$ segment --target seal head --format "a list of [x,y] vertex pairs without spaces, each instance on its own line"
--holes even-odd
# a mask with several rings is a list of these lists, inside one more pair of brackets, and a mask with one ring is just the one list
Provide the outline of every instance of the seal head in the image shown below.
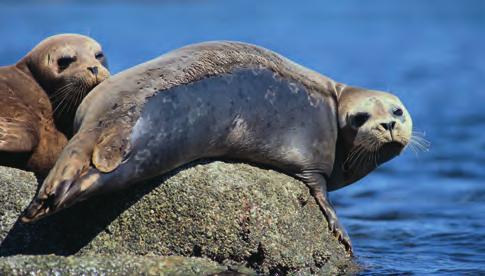
[[74,117],[77,107],[91,89],[109,77],[106,59],[99,43],[88,37],[75,34],[63,34],[50,37],[42,41],[35,47],[15,65],[0,67],[0,133],[0,164],[29,170],[42,175],[46,174],[54,164],[62,149],[67,143],[67,138],[71,137]]
[[75,114],[77,108],[85,96],[97,85],[109,77],[110,75],[107,64],[107,59],[104,54],[101,45],[93,39],[86,36],[75,34],[63,34],[50,37],[42,41],[25,56],[19,63],[24,64],[28,67],[35,79],[40,85],[50,98],[54,111],[54,117],[59,129],[68,136],[72,136],[72,124]]
[[383,163],[400,154],[410,141],[412,136],[412,119],[409,113],[397,96],[384,92],[364,89],[355,87],[345,86],[340,93],[338,109],[339,135],[336,152],[336,160],[333,172],[328,184],[329,191],[335,190],[359,180]]

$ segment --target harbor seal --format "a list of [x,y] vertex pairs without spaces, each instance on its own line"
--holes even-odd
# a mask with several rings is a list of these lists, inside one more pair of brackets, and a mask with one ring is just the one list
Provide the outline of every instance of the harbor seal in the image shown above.
[[54,164],[63,147],[67,144],[67,140],[72,134],[72,126],[77,107],[90,90],[109,76],[106,60],[101,47],[97,42],[88,37],[75,34],[63,34],[50,37],[42,41],[15,65],[0,67],[0,133],[0,164],[29,170],[41,174],[46,174]]
[[75,122],[76,134],[66,147],[35,198],[22,217],[23,222],[34,221],[95,195],[125,188],[145,179],[160,175],[189,162],[203,158],[239,160],[275,169],[295,177],[307,184],[325,216],[334,235],[350,250],[352,243],[340,224],[326,193],[349,184],[366,175],[380,164],[399,154],[407,144],[411,136],[412,122],[410,115],[397,97],[387,93],[346,86],[294,63],[278,54],[257,46],[235,42],[207,42],[181,48],[116,75],[95,88],[79,107]]

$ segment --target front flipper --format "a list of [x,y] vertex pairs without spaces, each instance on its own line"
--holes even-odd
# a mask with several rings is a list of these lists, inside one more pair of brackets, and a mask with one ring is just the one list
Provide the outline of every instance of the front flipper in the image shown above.
[[300,176],[303,179],[310,189],[311,194],[312,194],[328,222],[329,229],[333,234],[345,247],[348,252],[352,255],[352,246],[350,238],[343,227],[340,223],[338,219],[335,211],[328,197],[325,178],[320,173],[305,173]]
[[39,137],[37,128],[33,126],[31,122],[17,120],[12,118],[0,118],[0,151],[11,152],[28,152],[32,151],[39,141]]
[[37,194],[31,203],[27,208],[22,218],[22,222],[30,222],[35,221],[41,218],[54,213],[59,210],[59,204],[66,194],[73,186],[76,181],[87,174],[91,168],[90,161],[92,154],[92,145],[97,136],[95,132],[88,132],[84,133],[79,133],[75,135],[64,149],[58,159],[54,167],[52,168]]

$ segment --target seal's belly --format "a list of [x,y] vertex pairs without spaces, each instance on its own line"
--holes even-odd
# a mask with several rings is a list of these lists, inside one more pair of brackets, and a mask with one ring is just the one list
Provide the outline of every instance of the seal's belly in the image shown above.
[[[298,171],[307,163],[323,162],[330,157],[333,164],[333,152],[337,131],[334,110],[322,95],[310,95],[302,85],[283,78],[267,69],[239,69],[230,74],[224,74],[207,78],[188,84],[182,85],[160,92],[148,99],[134,128],[131,137],[133,151],[129,160],[122,165],[131,169],[119,168],[123,171],[137,172],[136,175],[157,175],[196,159],[214,157],[232,158],[271,166],[288,171]],[[326,152],[332,150],[331,157]]]

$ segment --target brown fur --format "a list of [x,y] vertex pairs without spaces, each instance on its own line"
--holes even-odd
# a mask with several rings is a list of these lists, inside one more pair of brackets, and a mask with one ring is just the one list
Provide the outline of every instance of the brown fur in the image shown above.
[[[85,36],[69,34],[50,37],[41,42],[15,65],[0,67],[0,132],[0,164],[28,170],[45,175],[54,164],[72,132],[72,124],[76,108],[82,98],[95,86],[108,77],[109,73],[105,66],[106,62],[95,58],[95,54],[100,52],[101,48],[97,42]],[[76,57],[76,61],[68,65],[65,69],[61,70],[57,61],[66,54]],[[97,76],[89,72],[87,67],[98,67]],[[53,107],[60,107],[57,112],[53,112]],[[81,78],[81,86],[75,86]],[[62,89],[68,87],[72,89]]]

